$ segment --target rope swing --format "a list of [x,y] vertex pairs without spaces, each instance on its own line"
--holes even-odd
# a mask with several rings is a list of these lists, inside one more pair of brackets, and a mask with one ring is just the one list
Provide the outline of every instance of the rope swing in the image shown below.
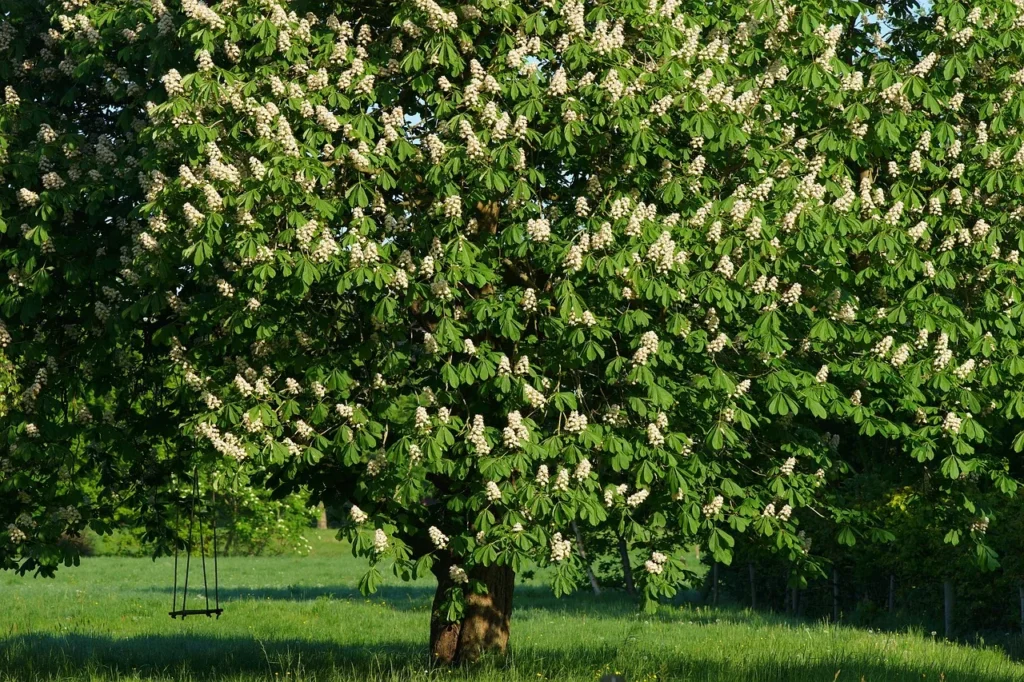
[[[185,544],[186,555],[181,607],[179,610],[177,601],[178,587],[179,542],[175,541],[174,566],[174,583],[172,603],[172,609],[168,614],[173,618],[201,615],[219,617],[223,612],[219,605],[219,594],[216,518],[216,486],[213,487],[212,500],[213,513],[211,522],[213,545],[214,608],[210,609],[209,589],[208,584],[202,515],[199,516],[199,531],[198,536],[203,576],[203,596],[205,600],[205,608],[195,609],[186,608],[189,588],[189,572],[192,553],[193,533],[197,515],[196,511],[199,495],[199,483],[198,468],[195,468],[193,477],[192,500],[188,530],[188,538]],[[175,532],[177,537],[179,529],[178,515],[176,515]]]

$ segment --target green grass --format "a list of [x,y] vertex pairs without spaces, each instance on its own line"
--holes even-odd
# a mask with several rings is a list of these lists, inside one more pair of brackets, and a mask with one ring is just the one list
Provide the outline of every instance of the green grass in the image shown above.
[[80,568],[61,570],[54,581],[0,574],[0,682],[33,682],[39,680],[256,680],[389,681],[439,679],[491,681],[596,680],[606,671],[620,671],[631,681],[664,680],[810,682],[1024,681],[1024,668],[998,651],[941,643],[920,634],[885,634],[792,621],[737,610],[668,606],[654,616],[641,616],[622,595],[608,594],[596,599],[587,593],[556,601],[538,580],[518,584],[511,656],[506,660],[491,660],[471,670],[429,671],[425,648],[432,585],[427,581],[405,584],[393,577],[374,598],[362,598],[356,588],[362,565],[324,534],[309,557],[230,558],[221,561],[222,603],[227,613],[219,620],[191,617],[183,623],[169,618],[172,565],[168,559],[95,558],[84,560]]

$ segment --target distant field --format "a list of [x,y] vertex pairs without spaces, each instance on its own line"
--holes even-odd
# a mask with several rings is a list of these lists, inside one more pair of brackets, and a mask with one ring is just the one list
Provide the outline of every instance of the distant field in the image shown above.
[[1001,652],[934,642],[928,636],[879,634],[860,630],[798,623],[735,610],[712,610],[688,606],[663,608],[655,617],[638,616],[629,601],[613,593],[597,599],[587,593],[556,601],[539,581],[518,585],[513,630],[513,653],[507,661],[493,661],[471,671],[428,671],[425,644],[432,587],[430,582],[403,583],[393,577],[375,598],[362,598],[356,589],[362,566],[327,534],[320,534],[309,557],[230,558],[221,561],[222,604],[227,611],[219,621],[191,617],[183,623],[169,619],[172,562],[104,557],[84,560],[81,568],[61,570],[54,581],[0,574],[0,678],[1,682],[161,680],[284,680],[361,681],[365,680],[594,681],[606,672],[623,672],[629,681],[686,680],[725,682],[821,682],[1024,681],[1024,666],[1010,661]]

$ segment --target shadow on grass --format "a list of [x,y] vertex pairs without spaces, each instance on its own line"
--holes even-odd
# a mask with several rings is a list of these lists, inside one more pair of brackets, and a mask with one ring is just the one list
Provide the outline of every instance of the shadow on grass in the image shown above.
[[[142,636],[119,639],[75,634],[59,635],[33,634],[0,639],[0,680],[39,682],[46,680],[106,680],[150,678],[201,680],[298,680],[307,679],[345,681],[380,680],[390,682],[428,678],[425,646],[397,642],[363,646],[295,639],[260,640],[234,637],[185,636]],[[592,680],[608,668],[624,672],[630,680],[646,679],[716,682],[802,682],[855,681],[913,682],[951,680],[962,682],[1006,682],[1024,678],[983,672],[940,671],[934,666],[919,666],[895,659],[884,663],[864,656],[847,656],[828,661],[711,659],[695,651],[688,654],[652,649],[633,651],[615,647],[582,645],[549,649],[542,645],[524,648],[505,659],[494,659],[469,670],[446,671],[443,679],[518,680]]]
[[[375,602],[399,611],[425,611],[429,609],[435,592],[434,585],[391,585],[380,587],[374,595],[364,596],[355,587],[340,585],[320,586],[292,585],[268,587],[221,587],[219,591],[221,605],[230,608],[231,601],[305,601],[326,600]],[[594,617],[618,617],[636,612],[636,602],[623,592],[607,590],[597,597],[588,592],[579,592],[559,598],[554,597],[549,587],[538,585],[515,585],[516,610],[541,609],[557,613],[582,614]],[[172,587],[152,587],[146,591],[166,593],[169,601]],[[190,589],[190,603],[193,594]]]

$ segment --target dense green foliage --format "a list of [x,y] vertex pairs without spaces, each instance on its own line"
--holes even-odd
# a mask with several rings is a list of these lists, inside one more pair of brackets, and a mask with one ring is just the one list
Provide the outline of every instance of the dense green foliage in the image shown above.
[[[933,545],[966,547],[983,569],[999,560],[985,533],[1003,509],[1016,510],[1024,394],[1020,353],[1024,90],[1024,5],[1011,1],[864,4],[838,0],[683,3],[672,0],[477,0],[451,7],[428,0],[402,2],[154,1],[69,1],[4,4],[0,81],[8,83],[1,115],[3,236],[4,456],[0,466],[0,566],[48,572],[66,555],[53,541],[88,524],[103,531],[127,508],[167,547],[167,510],[184,497],[191,470],[347,505],[354,551],[372,561],[360,587],[372,592],[387,561],[405,578],[432,572],[447,579],[445,618],[456,621],[483,565],[551,564],[557,594],[583,579],[570,524],[610,527],[647,557],[636,579],[650,605],[690,578],[678,550],[697,541],[722,563],[731,561],[737,536],[748,535],[812,573],[827,559],[812,546],[897,540],[899,528],[926,527]],[[890,523],[896,498],[919,510],[914,524]]]

